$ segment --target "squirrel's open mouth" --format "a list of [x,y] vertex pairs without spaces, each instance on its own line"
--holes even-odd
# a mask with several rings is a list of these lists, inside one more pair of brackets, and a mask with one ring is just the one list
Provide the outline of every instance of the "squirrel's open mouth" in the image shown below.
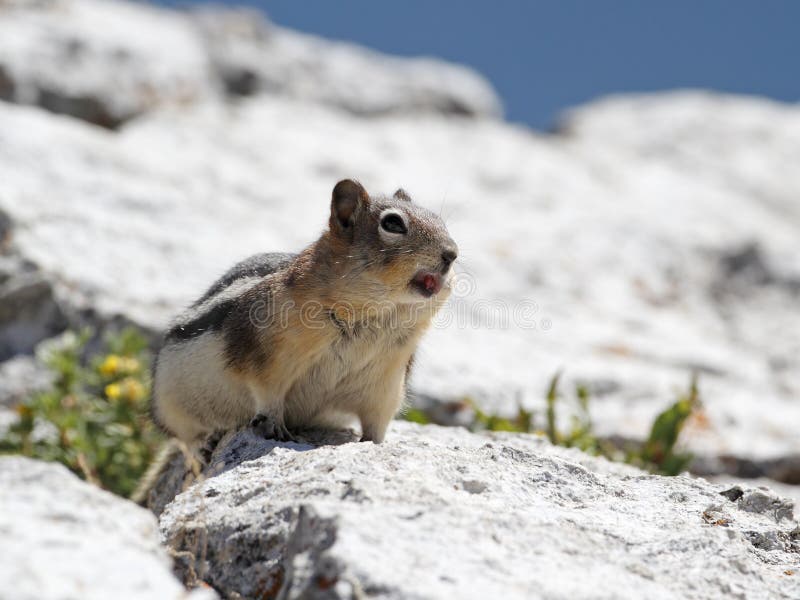
[[441,274],[431,271],[422,270],[418,272],[411,281],[411,286],[424,296],[429,298],[438,293],[442,288],[442,278]]

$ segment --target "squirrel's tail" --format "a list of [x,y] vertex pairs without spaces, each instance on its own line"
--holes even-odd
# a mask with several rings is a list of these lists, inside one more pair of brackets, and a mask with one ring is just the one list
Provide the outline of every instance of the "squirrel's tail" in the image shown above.
[[161,445],[154,459],[140,479],[135,490],[134,490],[129,499],[135,503],[146,507],[149,495],[174,457],[184,452],[181,442],[174,438],[172,438]]

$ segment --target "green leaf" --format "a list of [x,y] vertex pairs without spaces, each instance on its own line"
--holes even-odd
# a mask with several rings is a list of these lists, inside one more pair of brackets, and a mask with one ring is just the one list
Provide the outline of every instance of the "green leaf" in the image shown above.
[[403,419],[412,422],[422,424],[428,424],[431,422],[428,416],[422,410],[415,408],[409,408],[402,415]]
[[559,380],[561,375],[559,370],[551,379],[546,396],[546,413],[547,425],[546,432],[549,439],[552,444],[558,444],[560,437],[558,433],[556,419],[556,412],[555,407],[559,396],[558,391]]

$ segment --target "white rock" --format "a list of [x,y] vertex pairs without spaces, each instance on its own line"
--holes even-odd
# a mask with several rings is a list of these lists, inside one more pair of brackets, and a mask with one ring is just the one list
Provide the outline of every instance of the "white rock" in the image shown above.
[[334,105],[352,112],[370,114],[389,112],[435,112],[494,117],[501,115],[500,101],[486,80],[470,69],[434,59],[397,59],[349,43],[334,42],[268,24],[255,11],[205,10],[194,16],[141,3],[106,0],[9,0],[0,4],[0,99],[42,106],[51,111],[66,114],[107,127],[116,127],[131,118],[161,105],[181,106],[211,99],[222,101],[227,93],[234,96],[261,92]]
[[155,520],[150,513],[129,502],[81,481],[61,466],[18,457],[2,457],[0,463],[0,598],[18,600],[138,598],[185,598],[210,599],[217,596],[209,591],[199,591],[190,595],[173,576],[167,554],[159,544]]
[[161,104],[184,104],[205,98],[214,93],[214,83],[203,41],[188,19],[174,12],[161,10],[145,4],[100,0],[12,0],[0,5],[0,71],[10,83],[10,92],[6,94],[18,102],[41,105],[55,112],[70,114],[97,124],[113,127],[129,118]]
[[[383,445],[357,443],[319,447],[265,443],[246,431],[233,438],[234,453],[220,447],[216,456],[229,460],[226,471],[187,490],[168,506],[160,521],[165,541],[176,550],[189,552],[194,570],[224,593],[252,597],[266,592],[286,598],[351,598],[367,596],[385,598],[720,598],[796,598],[800,592],[800,577],[795,573],[800,545],[800,529],[792,516],[792,503],[763,490],[735,489],[723,496],[724,487],[686,477],[664,478],[554,447],[531,435],[473,435],[462,429],[395,423]],[[263,457],[246,461],[257,450]]]
[[32,357],[23,355],[19,355],[0,364],[0,407],[12,407],[32,394],[47,389],[52,383],[54,374],[39,361]]
[[266,23],[263,16],[253,10],[225,11],[214,9],[197,13],[197,21],[206,38],[211,60],[230,93],[244,95],[260,92],[333,105],[358,114],[372,115],[390,112],[432,112],[479,116],[499,117],[502,111],[500,100],[487,81],[471,69],[432,58],[401,58],[388,56],[351,43],[330,41]]

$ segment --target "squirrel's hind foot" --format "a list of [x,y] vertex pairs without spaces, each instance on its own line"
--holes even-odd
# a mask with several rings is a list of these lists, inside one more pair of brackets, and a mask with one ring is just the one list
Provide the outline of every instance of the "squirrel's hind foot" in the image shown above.
[[284,423],[268,415],[259,414],[252,419],[249,426],[259,435],[265,438],[283,442],[297,442],[295,438],[286,427]]
[[206,465],[210,464],[212,456],[222,438],[226,432],[222,430],[216,430],[207,436],[203,444],[199,449],[199,454],[201,458]]

